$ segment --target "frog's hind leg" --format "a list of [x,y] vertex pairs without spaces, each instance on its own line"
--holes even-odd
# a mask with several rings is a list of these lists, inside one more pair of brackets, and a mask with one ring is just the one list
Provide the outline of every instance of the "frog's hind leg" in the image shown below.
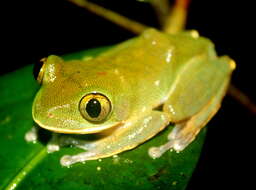
[[207,105],[202,108],[199,112],[190,118],[185,121],[179,123],[175,125],[175,126],[171,132],[168,136],[168,142],[165,144],[159,147],[154,147],[150,148],[149,153],[149,154],[152,158],[156,158],[160,157],[163,153],[169,150],[176,150],[174,151],[178,152],[182,151],[185,148],[195,139],[197,135],[200,131],[215,114],[218,110],[220,107],[221,101],[226,91],[228,84],[229,80],[225,80],[227,81],[224,81],[221,87],[215,96],[209,101]]
[[111,156],[119,153],[133,148],[144,142],[152,137],[165,128],[168,124],[170,120],[167,113],[162,112],[153,110],[142,118],[135,118],[133,121],[127,122],[123,125],[119,127],[114,131],[110,134],[101,139],[92,142],[87,145],[87,151],[73,156],[67,155],[61,158],[61,165],[68,166],[77,162],[82,162],[88,160],[93,160],[97,159]]

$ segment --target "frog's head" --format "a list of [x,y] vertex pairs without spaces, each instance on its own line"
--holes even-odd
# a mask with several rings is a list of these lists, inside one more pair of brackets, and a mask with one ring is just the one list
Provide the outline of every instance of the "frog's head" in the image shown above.
[[[48,58],[42,60],[43,64],[37,77],[37,81],[40,83],[41,87],[36,96],[33,103],[32,113],[34,121],[43,128],[53,131],[61,133],[86,134],[99,132],[109,128],[121,125],[124,120],[128,117],[129,111],[129,98],[127,97],[123,87],[122,80],[111,72],[107,73],[104,68],[97,67],[98,64],[88,63],[80,61],[75,61],[65,62],[60,58],[56,56],[49,56]],[[82,67],[89,69],[81,69]]]

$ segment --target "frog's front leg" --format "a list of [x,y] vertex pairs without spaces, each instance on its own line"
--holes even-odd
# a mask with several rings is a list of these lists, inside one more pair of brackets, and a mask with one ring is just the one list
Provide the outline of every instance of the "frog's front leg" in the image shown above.
[[73,156],[67,155],[63,156],[61,160],[62,165],[68,166],[77,162],[82,162],[88,160],[93,160],[106,157],[117,154],[123,151],[131,149],[135,147],[149,139],[165,128],[168,125],[169,121],[168,115],[166,113],[158,111],[150,111],[152,112],[142,118],[141,119],[137,118],[130,122],[127,122],[125,125],[121,126],[108,136],[94,142],[86,143],[86,147],[87,151]]

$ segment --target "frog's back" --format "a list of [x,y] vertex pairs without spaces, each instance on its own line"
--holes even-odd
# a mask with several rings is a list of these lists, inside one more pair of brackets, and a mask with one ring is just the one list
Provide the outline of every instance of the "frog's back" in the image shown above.
[[145,105],[152,107],[157,106],[162,103],[168,98],[168,94],[173,85],[172,84],[179,74],[181,69],[184,69],[191,59],[197,56],[204,56],[210,59],[216,57],[213,44],[207,39],[197,36],[196,32],[184,32],[179,34],[171,35],[162,33],[154,29],[148,29],[143,34],[136,38],[129,40],[118,45],[94,59],[94,64],[89,69],[91,71],[91,77],[96,76],[95,73],[107,72],[109,75],[104,76],[104,83],[109,80],[110,86],[113,81],[119,81],[123,83],[122,86],[125,86],[123,93],[129,93],[133,98],[133,103],[140,107],[145,107]]
[[136,96],[141,97],[144,101],[151,102],[154,104],[158,104],[165,99],[172,85],[172,83],[181,68],[182,69],[187,64],[190,59],[196,56],[201,56],[216,57],[213,45],[210,41],[202,37],[198,37],[195,31],[191,32],[185,32],[173,35],[164,34],[154,29],[150,29],[145,31],[142,35],[138,37],[125,42],[118,45],[109,51],[103,54],[96,59],[98,63],[97,65],[102,71],[113,70],[113,73],[118,73],[125,80],[129,80],[129,85],[131,85],[134,93],[136,91]]

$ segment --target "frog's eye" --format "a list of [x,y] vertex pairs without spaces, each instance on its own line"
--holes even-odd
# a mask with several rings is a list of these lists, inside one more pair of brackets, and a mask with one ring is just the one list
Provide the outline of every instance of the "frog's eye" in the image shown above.
[[40,62],[35,64],[33,69],[33,73],[34,77],[40,85],[41,83],[42,85],[43,78],[45,71],[45,63],[47,58],[44,58],[40,60]]
[[79,109],[82,116],[87,120],[91,122],[101,122],[105,120],[109,115],[111,111],[111,103],[107,97],[99,93],[93,93],[91,94],[85,95],[81,100],[79,105]]

